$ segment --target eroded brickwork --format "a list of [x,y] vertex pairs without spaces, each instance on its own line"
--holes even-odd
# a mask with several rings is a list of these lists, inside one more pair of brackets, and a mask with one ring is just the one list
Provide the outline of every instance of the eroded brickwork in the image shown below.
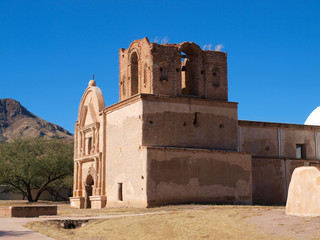
[[138,93],[145,93],[175,96],[194,96],[228,101],[227,55],[223,52],[207,50],[203,50],[196,44],[192,42],[185,42],[178,44],[164,44],[150,43],[148,39],[144,39],[135,41],[130,45],[128,49],[119,49],[119,56],[120,69],[119,82],[119,91],[120,101],[124,100]]

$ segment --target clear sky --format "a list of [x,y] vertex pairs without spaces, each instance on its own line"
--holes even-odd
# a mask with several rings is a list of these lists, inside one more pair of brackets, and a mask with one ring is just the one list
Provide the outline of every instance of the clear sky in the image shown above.
[[102,90],[107,106],[118,102],[118,48],[128,48],[132,41],[146,37],[151,41],[167,39],[169,43],[179,43],[185,41],[196,42],[200,47],[209,46],[214,50],[215,46],[221,44],[228,55],[229,101],[239,102],[238,109],[239,119],[303,124],[308,116],[320,103],[319,95],[320,85],[320,1],[288,1],[274,0],[262,1],[257,0],[249,1],[199,1],[183,0],[151,1],[48,0],[30,1],[20,0],[0,0],[0,98],[12,98],[21,102],[27,109],[43,119],[57,124],[73,132],[81,97],[94,73],[97,84]]

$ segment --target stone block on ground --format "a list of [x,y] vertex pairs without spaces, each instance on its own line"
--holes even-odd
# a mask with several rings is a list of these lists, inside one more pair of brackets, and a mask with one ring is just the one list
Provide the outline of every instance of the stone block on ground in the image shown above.
[[4,207],[0,208],[0,214],[5,216],[12,217],[37,217],[45,215],[57,215],[57,206],[11,206],[7,207]]
[[320,216],[320,168],[316,167],[299,167],[294,170],[292,176],[291,181],[289,186],[286,207],[286,214],[290,215],[301,216]]

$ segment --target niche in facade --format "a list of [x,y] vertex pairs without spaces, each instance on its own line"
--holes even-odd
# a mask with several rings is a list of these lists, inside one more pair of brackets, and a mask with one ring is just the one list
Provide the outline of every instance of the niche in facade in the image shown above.
[[160,80],[162,83],[166,83],[168,80],[168,68],[167,63],[161,63],[160,66],[159,70],[160,72]]
[[124,75],[122,78],[121,87],[123,96],[125,96],[126,92],[126,78]]
[[220,85],[220,73],[219,68],[213,68],[212,71],[212,85],[215,87],[219,87]]
[[146,88],[147,84],[149,81],[149,70],[147,64],[145,64],[144,67],[143,83],[143,87]]
[[88,154],[91,154],[92,150],[92,137],[89,137],[88,140],[88,144],[87,148],[88,150]]

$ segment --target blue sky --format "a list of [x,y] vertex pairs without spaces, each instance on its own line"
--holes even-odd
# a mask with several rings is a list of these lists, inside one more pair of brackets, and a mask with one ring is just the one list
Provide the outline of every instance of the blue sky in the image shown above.
[[193,1],[189,0],[179,1],[172,0],[164,1],[100,1],[44,0],[38,1],[0,0],[0,98],[12,98],[21,102],[27,109],[45,120],[55,123],[73,132],[81,97],[94,73],[97,84],[102,90],[107,106],[118,102],[118,48],[127,48],[132,41],[146,37],[151,41],[167,38],[169,43],[177,43],[185,41],[193,41],[202,47],[211,44],[213,50],[216,45],[222,44],[228,55],[229,101],[239,102],[238,109],[239,119],[303,124],[311,112],[320,104],[319,94],[320,82],[320,1]]

